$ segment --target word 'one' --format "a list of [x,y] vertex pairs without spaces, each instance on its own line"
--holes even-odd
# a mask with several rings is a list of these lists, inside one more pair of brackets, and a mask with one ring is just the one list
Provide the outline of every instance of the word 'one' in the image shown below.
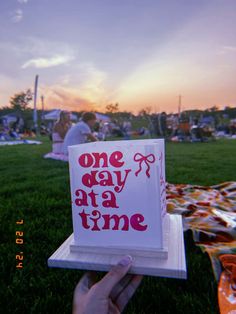
[[[123,153],[119,151],[116,151],[112,153],[108,159],[108,154],[104,152],[100,153],[85,153],[80,156],[78,160],[79,163],[81,167],[87,168],[91,167],[94,168],[98,168],[103,167],[101,168],[107,167],[110,165],[116,168],[120,168],[124,165],[124,161],[121,161],[122,157],[123,157]],[[109,164],[108,163],[109,160]]]

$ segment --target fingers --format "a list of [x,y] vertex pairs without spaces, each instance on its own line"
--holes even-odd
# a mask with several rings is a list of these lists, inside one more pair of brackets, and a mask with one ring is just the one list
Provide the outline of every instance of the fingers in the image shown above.
[[77,285],[74,292],[74,296],[76,294],[86,294],[92,286],[93,285],[95,281],[94,280],[94,274],[92,272],[88,272],[84,274]]
[[126,275],[130,268],[132,263],[132,259],[131,256],[126,255],[123,259],[119,261],[119,263],[115,266],[102,278],[100,282],[97,283],[97,290],[100,295],[104,297],[108,297],[110,294],[115,285]]
[[117,298],[115,302],[121,313],[123,311],[128,302],[131,298],[139,286],[142,280],[143,276],[139,275],[134,275],[133,277],[127,286],[121,292]]
[[133,277],[133,275],[129,274],[128,274],[124,276],[115,286],[112,290],[110,294],[111,299],[115,302],[116,302],[116,300],[120,294],[129,284]]

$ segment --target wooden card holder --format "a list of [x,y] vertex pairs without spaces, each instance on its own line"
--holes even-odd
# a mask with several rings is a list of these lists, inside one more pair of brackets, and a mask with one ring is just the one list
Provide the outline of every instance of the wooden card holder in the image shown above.
[[142,251],[140,249],[135,252],[134,250],[107,248],[100,249],[85,247],[81,248],[74,245],[74,241],[73,234],[68,238],[48,260],[48,266],[53,267],[78,269],[87,270],[107,271],[121,259],[124,255],[128,254],[132,256],[133,260],[133,265],[130,270],[130,273],[135,274],[140,274],[153,276],[186,279],[186,268],[184,244],[183,238],[182,219],[181,215],[169,215],[167,214],[169,222],[169,229],[168,236],[163,238],[168,238],[166,252],[169,254],[155,254],[155,252],[146,250]]

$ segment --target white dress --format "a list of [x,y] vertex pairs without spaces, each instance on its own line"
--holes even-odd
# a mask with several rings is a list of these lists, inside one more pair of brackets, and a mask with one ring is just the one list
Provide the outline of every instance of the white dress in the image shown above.
[[52,152],[55,154],[63,154],[63,140],[60,136],[59,133],[55,132],[53,132],[52,135],[52,142],[53,140],[52,148]]

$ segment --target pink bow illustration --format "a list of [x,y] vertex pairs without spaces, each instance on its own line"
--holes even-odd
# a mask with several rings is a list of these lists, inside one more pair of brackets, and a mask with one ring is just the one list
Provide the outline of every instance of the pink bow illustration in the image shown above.
[[150,165],[148,164],[156,162],[155,161],[155,156],[152,154],[148,154],[150,155],[145,156],[140,153],[136,153],[134,156],[134,160],[135,162],[139,162],[139,168],[135,173],[136,176],[138,176],[138,173],[141,172],[142,168],[142,164],[143,162],[145,163],[147,167],[146,172],[147,177],[150,177],[149,170],[150,172]]

